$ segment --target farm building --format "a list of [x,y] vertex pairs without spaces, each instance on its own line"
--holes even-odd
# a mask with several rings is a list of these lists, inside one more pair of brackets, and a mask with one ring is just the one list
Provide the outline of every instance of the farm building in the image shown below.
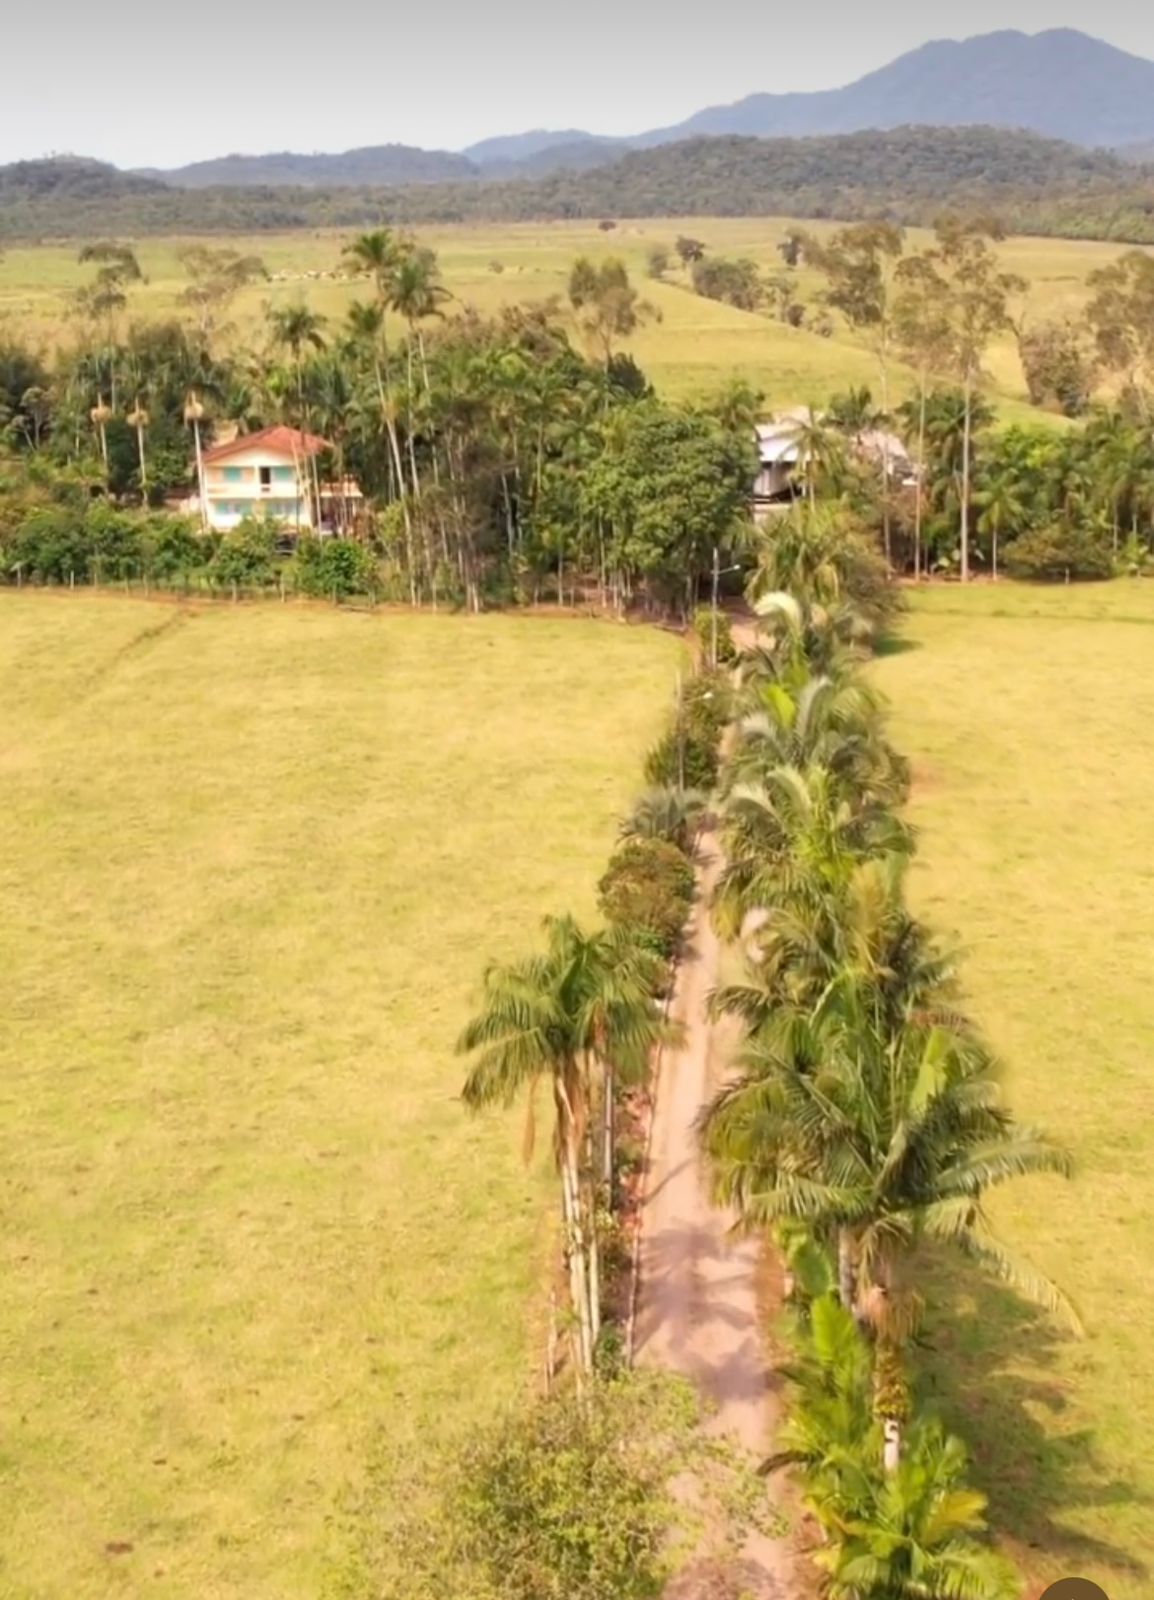
[[285,426],[275,426],[219,444],[202,453],[199,490],[205,524],[216,531],[226,531],[237,526],[246,517],[261,517],[280,522],[297,531],[337,532],[352,524],[364,500],[358,485],[349,478],[339,485],[318,479],[316,460],[332,448],[325,439]]

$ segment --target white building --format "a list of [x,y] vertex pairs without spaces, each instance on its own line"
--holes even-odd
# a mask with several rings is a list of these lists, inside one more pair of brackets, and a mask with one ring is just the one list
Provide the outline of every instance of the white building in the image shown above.
[[205,524],[222,533],[236,527],[246,516],[274,520],[295,531],[335,532],[346,528],[354,520],[363,500],[358,484],[347,479],[340,485],[317,480],[315,461],[332,447],[323,439],[286,426],[274,426],[215,446],[203,453],[200,488]]

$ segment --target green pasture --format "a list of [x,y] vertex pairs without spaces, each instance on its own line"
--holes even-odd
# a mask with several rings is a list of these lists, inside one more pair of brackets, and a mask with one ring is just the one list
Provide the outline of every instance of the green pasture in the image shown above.
[[681,646],[656,630],[577,621],[394,616],[270,605],[192,609],[125,598],[0,594],[0,969],[5,974],[0,1044],[0,1588],[6,1600],[317,1600],[347,1555],[345,1517],[381,1444],[417,1453],[445,1426],[479,1417],[532,1381],[542,1337],[553,1190],[543,1169],[522,1167],[520,1117],[470,1120],[456,1100],[462,1069],[452,1050],[487,960],[524,950],[548,910],[592,915],[595,883],[672,689]]
[[1007,1186],[994,1203],[995,1224],[1014,1247],[1059,1281],[1080,1309],[1088,1333],[1080,1340],[1008,1291],[951,1273],[934,1284],[930,1363],[938,1396],[976,1452],[978,1480],[991,1494],[993,1520],[1037,1583],[1077,1572],[1098,1580],[1112,1600],[1147,1600],[1154,1585],[1154,1453],[1154,1352],[1144,1318],[1154,1252],[1154,997],[1149,970],[1154,937],[1154,854],[1150,845],[1149,796],[1154,776],[1154,584],[1138,582],[1040,589],[1004,585],[937,589],[916,595],[900,644],[876,666],[877,676],[892,698],[896,739],[915,766],[912,818],[922,834],[911,886],[917,909],[962,946],[968,1003],[1008,1063],[1008,1097],[1019,1118],[1043,1125],[1076,1152],[1080,1175],[1069,1186],[1052,1179]]
[[[569,269],[577,254],[623,256],[662,319],[646,327],[632,343],[636,356],[662,390],[673,395],[695,394],[739,373],[764,391],[770,407],[819,403],[840,387],[877,383],[875,357],[843,327],[831,339],[702,299],[690,292],[685,275],[676,265],[661,284],[645,280],[647,253],[655,243],[671,246],[679,233],[693,234],[717,254],[752,257],[766,269],[782,265],[776,250],[790,220],[690,218],[622,221],[609,233],[588,222],[434,226],[420,229],[421,238],[438,250],[447,285],[460,301],[491,311],[508,302],[564,297]],[[296,233],[229,240],[238,248],[260,254],[271,271],[288,279],[249,287],[232,308],[233,338],[244,341],[257,336],[265,307],[303,298],[335,321],[364,286],[310,275],[336,271],[345,234]],[[6,324],[46,344],[70,338],[69,296],[86,277],[73,244],[11,248],[0,261],[0,334]],[[1075,315],[1087,303],[1087,274],[1120,254],[1114,245],[1016,237],[1001,247],[1006,267],[1027,278],[1031,291],[1016,312],[1034,320]],[[148,282],[132,291],[129,315],[160,317],[176,314],[184,278],[177,254],[189,240],[141,239],[137,252]],[[988,364],[991,391],[1005,420],[1049,420],[1028,405],[1015,345],[1006,338],[991,348]],[[800,291],[810,300],[819,286],[814,274],[802,270]],[[897,395],[910,390],[913,377],[899,370],[893,383]],[[928,243],[930,235],[913,229],[908,237],[915,248]],[[827,233],[834,224],[800,224]]]

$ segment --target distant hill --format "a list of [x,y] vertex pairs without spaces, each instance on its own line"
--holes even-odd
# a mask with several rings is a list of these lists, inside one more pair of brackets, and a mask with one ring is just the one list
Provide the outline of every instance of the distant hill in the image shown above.
[[520,134],[499,136],[481,141],[465,148],[462,155],[482,169],[494,166],[506,167],[536,158],[561,147],[603,142],[590,133],[580,130],[552,130],[536,129]]
[[285,187],[318,189],[460,184],[477,180],[499,182],[586,171],[618,161],[622,154],[705,137],[809,138],[906,127],[988,127],[1027,132],[1091,148],[1117,149],[1129,160],[1147,160],[1154,147],[1154,64],[1074,30],[1058,29],[1032,35],[1011,31],[927,44],[843,88],[806,94],[754,94],[730,105],[707,107],[681,123],[622,138],[596,136],[581,130],[535,130],[485,139],[457,153],[387,143],[338,153],[231,155],[175,169],[135,175],[181,188]]
[[383,220],[402,225],[467,221],[699,216],[792,216],[851,220],[882,215],[903,223],[932,223],[946,210],[997,216],[1014,231],[1154,244],[1154,169],[1037,136],[984,128],[911,128],[822,138],[768,140],[734,137],[702,138],[624,154],[593,169],[556,171],[542,178],[412,184],[406,187],[292,186],[181,188],[85,163],[24,163],[0,171],[0,239],[189,233],[240,233],[314,227],[354,228]]
[[805,94],[755,94],[732,105],[705,109],[680,124],[644,135],[638,143],[658,144],[700,135],[807,136],[922,124],[942,126],[984,125],[1023,129],[1087,146],[1107,147],[1154,139],[1154,64],[1077,31],[1059,28],[1031,36],[1010,30],[960,41],[931,42],[842,89]]
[[64,156],[37,160],[17,162],[0,168],[0,204],[13,204],[24,201],[61,205],[71,202],[100,201],[144,196],[164,191],[165,185],[154,178],[123,172],[111,165],[82,157]]
[[463,155],[444,151],[429,151],[396,143],[360,148],[336,154],[299,154],[284,152],[262,155],[235,154],[149,175],[179,188],[290,186],[314,188],[381,186],[468,181],[479,176],[479,169]]

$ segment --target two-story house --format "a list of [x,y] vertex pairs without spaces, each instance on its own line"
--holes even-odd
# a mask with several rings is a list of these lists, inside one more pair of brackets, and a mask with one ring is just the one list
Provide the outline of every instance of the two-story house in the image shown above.
[[279,424],[212,447],[203,453],[201,490],[205,521],[213,530],[228,531],[247,517],[274,519],[295,531],[338,531],[351,523],[362,497],[358,485],[348,480],[338,486],[318,479],[315,459],[332,448],[325,439]]

